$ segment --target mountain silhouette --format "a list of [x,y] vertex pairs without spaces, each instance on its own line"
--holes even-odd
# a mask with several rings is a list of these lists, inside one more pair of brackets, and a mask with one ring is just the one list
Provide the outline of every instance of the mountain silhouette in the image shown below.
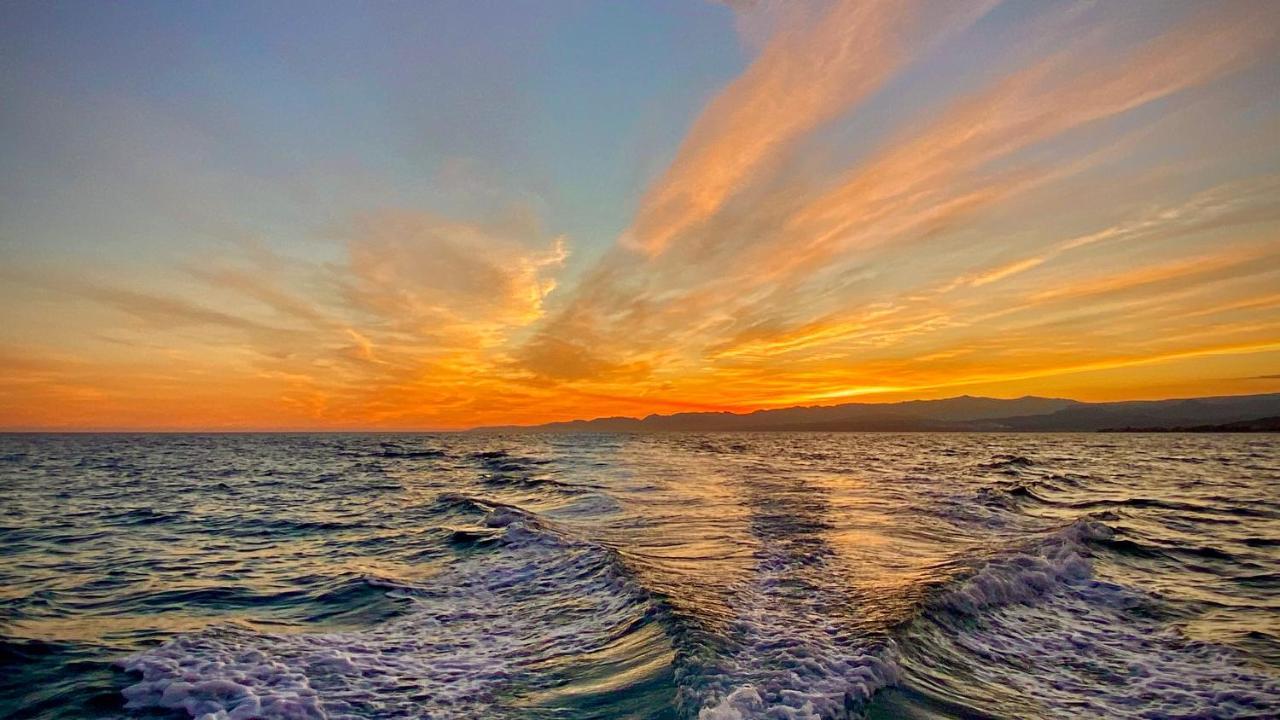
[[911,431],[1072,432],[1133,428],[1158,430],[1241,423],[1280,415],[1280,393],[1254,395],[1094,403],[1058,398],[1029,396],[1013,399],[965,396],[936,400],[917,400],[893,403],[850,403],[827,406],[803,406],[738,414],[726,412],[687,412],[668,415],[653,414],[643,418],[612,417],[551,423],[531,426],[503,426],[476,428],[480,431],[593,432],[802,431]]

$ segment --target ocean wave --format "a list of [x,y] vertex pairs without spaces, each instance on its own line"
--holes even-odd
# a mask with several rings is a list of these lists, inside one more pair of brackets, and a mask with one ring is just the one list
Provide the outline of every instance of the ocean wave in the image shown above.
[[633,584],[606,548],[570,538],[521,508],[465,497],[451,497],[444,502],[484,512],[483,526],[499,531],[495,551],[468,555],[422,586],[397,585],[394,589],[412,605],[402,616],[357,631],[275,635],[228,626],[180,637],[123,661],[123,668],[142,677],[124,691],[129,709],[159,708],[182,711],[194,718],[241,720],[251,718],[421,718],[523,717],[513,698],[538,687],[548,675],[530,670],[605,647],[649,618],[652,608],[645,593]]
[[187,518],[186,513],[179,511],[166,511],[149,508],[137,508],[118,512],[104,516],[103,520],[112,524],[133,525],[140,525],[159,524],[177,522]]
[[1083,518],[1039,540],[1024,551],[1012,553],[989,561],[969,577],[958,587],[950,590],[934,601],[934,605],[957,613],[974,615],[986,608],[1027,601],[1057,588],[1090,577],[1091,570],[1086,543],[1092,540],[1104,540],[1112,537],[1113,531],[1103,523]]
[[585,489],[570,483],[566,483],[549,477],[537,476],[502,474],[492,474],[484,477],[481,482],[487,485],[499,487],[517,487],[530,489],[545,488],[568,491],[575,491]]
[[486,467],[493,470],[508,472],[517,472],[527,470],[532,466],[549,464],[546,459],[515,455],[505,450],[493,450],[473,452],[468,457]]
[[1190,640],[1173,627],[1162,624],[1150,609],[1160,601],[1137,589],[1093,578],[1090,546],[1114,544],[1112,529],[1096,520],[1082,519],[1016,552],[993,559],[928,603],[921,617],[906,627],[900,638],[903,683],[921,695],[963,705],[1014,708],[1025,718],[1054,718],[1066,716],[1157,718],[1238,718],[1271,717],[1280,712],[1280,679],[1251,665],[1233,648]]
[[790,653],[791,670],[782,677],[738,685],[713,704],[704,707],[698,714],[698,720],[822,720],[852,717],[863,710],[867,702],[880,689],[897,681],[899,671],[890,645],[886,645],[879,653],[835,653],[835,659],[825,661],[802,651]]
[[436,459],[448,457],[448,453],[443,450],[431,448],[405,447],[396,443],[384,442],[381,446],[381,456],[386,458],[407,459]]
[[978,467],[990,470],[1013,471],[1022,468],[1027,468],[1037,464],[1031,459],[1021,455],[1001,453],[994,456],[987,462],[979,464]]
[[752,479],[753,506],[752,531],[759,543],[752,575],[731,589],[729,604],[734,616],[712,648],[699,655],[691,653],[682,661],[681,705],[697,713],[698,720],[813,720],[848,717],[861,710],[878,690],[897,681],[896,649],[892,638],[860,627],[847,606],[848,593],[838,555],[825,539],[833,528],[823,496],[802,482],[762,477]]

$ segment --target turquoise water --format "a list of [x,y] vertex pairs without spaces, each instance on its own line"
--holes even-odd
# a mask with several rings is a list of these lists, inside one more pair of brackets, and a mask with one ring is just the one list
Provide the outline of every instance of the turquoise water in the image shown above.
[[197,717],[202,718],[842,718],[1277,717],[1280,702],[1280,442],[1267,436],[1134,435],[766,434],[684,435],[0,435],[0,715],[17,718]]

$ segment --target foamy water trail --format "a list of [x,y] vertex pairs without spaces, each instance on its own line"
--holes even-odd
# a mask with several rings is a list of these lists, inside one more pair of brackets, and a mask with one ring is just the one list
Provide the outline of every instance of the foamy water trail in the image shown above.
[[645,594],[628,584],[604,548],[564,538],[520,509],[457,496],[446,496],[441,501],[484,512],[480,524],[454,531],[460,542],[487,545],[419,586],[396,586],[391,592],[410,603],[405,615],[369,629],[340,633],[263,634],[228,627],[174,639],[160,647],[124,661],[124,668],[143,677],[124,691],[130,709],[159,708],[183,710],[194,718],[242,720],[252,718],[458,718],[520,716],[502,708],[501,694],[538,686],[537,665],[600,649],[644,619],[648,609]]
[[756,718],[807,718],[842,717],[861,709],[876,691],[898,678],[890,639],[862,631],[849,611],[847,593],[841,581],[848,574],[825,537],[832,527],[827,517],[830,510],[822,491],[801,480],[760,474],[743,481],[750,485],[751,530],[758,543],[753,576],[733,589],[731,605],[736,611],[722,654],[700,667],[696,685],[685,689],[694,695],[698,720],[752,720]]
[[902,635],[902,671],[917,688],[965,701],[972,707],[995,705],[1018,708],[1024,718],[1051,718],[1079,714],[1090,717],[1185,718],[1259,718],[1280,715],[1280,680],[1231,648],[1193,640],[1152,616],[1156,600],[1141,590],[1093,578],[1091,555],[1097,551],[1090,543],[1111,539],[1115,532],[1101,521],[1081,519],[1021,550],[998,556],[932,601]]

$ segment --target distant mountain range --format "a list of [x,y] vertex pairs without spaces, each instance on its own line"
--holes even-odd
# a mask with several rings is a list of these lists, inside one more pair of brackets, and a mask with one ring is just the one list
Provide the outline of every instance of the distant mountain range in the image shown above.
[[591,432],[756,431],[953,431],[1026,432],[1126,430],[1135,431],[1258,431],[1270,426],[1260,420],[1280,416],[1280,393],[1256,395],[1097,403],[1031,396],[1009,399],[962,396],[953,398],[892,403],[852,403],[830,406],[808,406],[746,413],[706,412],[650,415],[642,419],[617,417],[559,422],[533,426],[504,426],[480,428],[476,431]]

